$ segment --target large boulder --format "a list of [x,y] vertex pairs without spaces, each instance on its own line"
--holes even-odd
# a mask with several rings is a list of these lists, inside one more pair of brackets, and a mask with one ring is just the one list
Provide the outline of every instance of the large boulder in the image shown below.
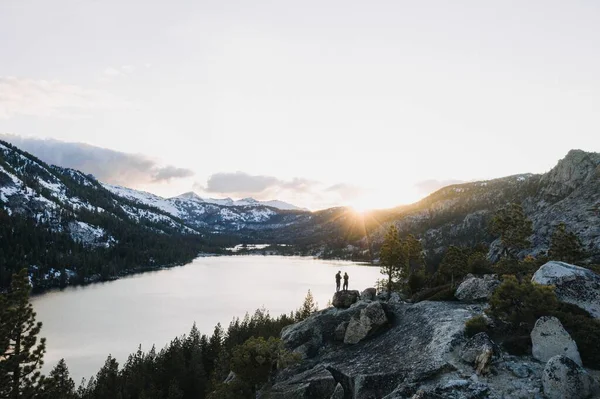
[[484,331],[475,335],[465,344],[460,353],[461,359],[466,362],[475,366],[476,371],[479,375],[487,373],[492,362],[500,358],[501,352],[499,348],[489,337]]
[[542,374],[542,384],[545,395],[550,399],[581,399],[590,397],[598,392],[598,382],[581,367],[571,359],[563,355],[558,355],[551,358],[547,363]]
[[461,301],[468,302],[475,302],[488,300],[496,289],[500,284],[500,281],[493,275],[485,275],[483,278],[473,277],[467,279],[460,284],[455,293],[455,297]]
[[424,301],[414,305],[382,303],[391,327],[354,345],[348,345],[342,350],[338,347],[323,350],[319,359],[342,385],[347,396],[357,399],[380,398],[392,393],[402,381],[417,382],[453,368],[453,349],[464,339],[464,322],[475,314],[462,303]]
[[286,348],[294,351],[300,354],[305,358],[311,358],[317,355],[317,354],[324,344],[335,341],[336,337],[336,330],[342,323],[348,323],[353,316],[361,314],[359,312],[369,304],[365,302],[359,302],[356,306],[346,309],[329,308],[315,313],[303,321],[287,326],[282,329],[281,338]]
[[376,299],[376,293],[377,295],[376,289],[371,287],[372,288],[366,288],[366,289],[362,291],[360,298],[362,300],[371,300],[371,301]]
[[534,358],[545,363],[551,358],[557,355],[563,355],[574,361],[581,366],[582,362],[578,350],[577,345],[556,317],[544,316],[537,320],[531,333],[532,347],[532,354]]
[[291,378],[281,382],[276,382],[271,388],[268,393],[258,396],[271,399],[301,399],[305,398],[324,399],[330,399],[336,390],[336,382],[331,373],[321,366],[317,367],[295,375]]
[[348,308],[353,304],[359,300],[360,296],[360,292],[356,290],[343,290],[335,293],[333,297],[332,304],[335,308],[340,308],[344,309]]
[[344,339],[344,343],[349,344],[355,344],[377,331],[388,322],[388,320],[380,302],[371,302],[368,306],[361,310],[360,315],[351,319],[346,329]]
[[532,281],[538,284],[555,286],[555,292],[558,299],[563,302],[573,304],[585,310],[595,318],[600,318],[600,276],[588,269],[562,262],[554,261],[550,261],[539,268],[532,277]]

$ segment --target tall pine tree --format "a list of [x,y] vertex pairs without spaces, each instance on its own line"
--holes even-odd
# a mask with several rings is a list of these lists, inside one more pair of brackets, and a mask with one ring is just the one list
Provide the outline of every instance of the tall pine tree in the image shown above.
[[40,370],[43,364],[43,358],[45,351],[45,338],[37,339],[43,323],[34,321],[36,315],[29,301],[30,289],[29,278],[25,268],[13,276],[9,292],[1,296],[0,311],[0,398],[21,399],[37,397],[42,390],[39,383],[41,375]]
[[530,247],[531,243],[529,237],[533,234],[532,223],[526,216],[521,205],[516,203],[512,203],[507,206],[497,211],[490,223],[489,229],[491,233],[499,237],[503,248],[501,253],[505,256],[516,258],[519,251]]
[[582,245],[577,235],[572,232],[568,231],[564,223],[559,223],[554,231],[552,235],[550,248],[548,254],[551,259],[571,263],[575,263],[582,260],[585,256]]
[[387,296],[389,300],[392,290],[394,281],[402,277],[406,274],[406,263],[403,247],[398,235],[398,231],[394,225],[391,225],[386,234],[380,252],[380,259],[381,267],[380,272],[387,277]]

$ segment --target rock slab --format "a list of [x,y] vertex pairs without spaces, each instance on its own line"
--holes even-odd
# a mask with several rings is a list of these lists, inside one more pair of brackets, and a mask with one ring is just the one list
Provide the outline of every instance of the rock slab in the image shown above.
[[373,302],[360,311],[360,315],[351,319],[346,329],[344,339],[344,343],[349,344],[355,344],[377,331],[381,327],[386,324],[388,320],[380,302]]
[[573,304],[587,311],[593,318],[600,318],[600,276],[588,269],[562,262],[554,261],[550,261],[539,268],[533,276],[531,281],[538,284],[555,286],[555,292],[558,299],[563,302]]
[[360,292],[356,290],[343,290],[335,293],[333,297],[332,304],[335,308],[339,308],[346,309],[359,300],[360,296]]
[[361,292],[360,300],[370,301],[375,300],[377,292],[376,293],[376,289],[371,287],[372,288],[367,288]]
[[466,302],[474,302],[485,301],[489,299],[495,290],[500,285],[500,281],[492,275],[487,275],[482,278],[472,277],[467,279],[460,284],[455,293],[455,297],[461,301]]
[[551,358],[547,363],[542,374],[542,382],[544,393],[549,399],[581,399],[590,397],[598,392],[598,382],[581,367],[568,357],[562,355],[558,355]]
[[546,362],[556,355],[563,355],[569,358],[582,367],[582,361],[575,342],[564,328],[559,320],[556,317],[544,316],[537,320],[531,333],[532,347],[532,354],[534,358],[542,362]]
[[295,398],[300,399],[306,398],[323,399],[330,399],[334,393],[336,388],[336,383],[332,375],[327,370],[320,366],[315,367],[315,368],[296,375],[284,384],[274,384],[269,393],[265,398],[274,399],[291,399]]

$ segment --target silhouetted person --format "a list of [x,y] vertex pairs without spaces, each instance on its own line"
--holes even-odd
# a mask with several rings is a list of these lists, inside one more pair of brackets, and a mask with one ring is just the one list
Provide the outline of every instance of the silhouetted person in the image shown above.
[[341,271],[337,271],[339,272],[335,275],[336,283],[336,291],[337,293],[340,289],[341,275]]
[[343,277],[344,281],[343,286],[343,290],[348,290],[348,283],[349,277],[347,273],[345,273]]

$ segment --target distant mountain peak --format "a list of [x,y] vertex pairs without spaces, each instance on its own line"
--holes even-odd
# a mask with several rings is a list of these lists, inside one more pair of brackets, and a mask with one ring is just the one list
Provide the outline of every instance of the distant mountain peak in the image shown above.
[[175,197],[174,198],[189,200],[193,200],[201,202],[205,202],[199,195],[192,191],[188,191],[190,192],[186,192]]
[[260,201],[250,197],[243,198],[239,200],[234,200],[230,197],[222,198],[205,198],[201,197],[196,193],[192,191],[178,195],[172,199],[190,200],[198,202],[206,203],[229,207],[232,206],[265,206],[275,208],[282,210],[301,210],[306,211],[308,210],[283,201],[277,200]]

